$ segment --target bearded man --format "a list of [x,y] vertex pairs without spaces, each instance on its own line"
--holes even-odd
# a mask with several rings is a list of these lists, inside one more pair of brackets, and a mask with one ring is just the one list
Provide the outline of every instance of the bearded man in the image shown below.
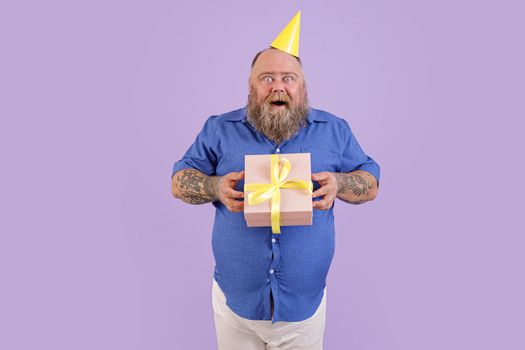
[[[300,59],[280,50],[269,48],[258,53],[253,60],[249,83],[249,94],[247,107],[209,118],[194,142],[180,161],[174,164],[172,179],[172,194],[190,205],[212,202],[216,210],[212,236],[212,246],[216,263],[212,291],[216,330],[219,349],[233,350],[268,349],[322,349],[325,321],[326,295],[326,279],[334,251],[334,228],[333,205],[336,197],[345,202],[357,204],[376,198],[379,178],[379,165],[363,152],[346,121],[331,114],[308,106],[306,86]],[[314,184],[312,226],[281,226],[281,234],[273,234],[270,227],[247,227],[243,214],[244,155],[249,154],[311,153],[312,180]]]

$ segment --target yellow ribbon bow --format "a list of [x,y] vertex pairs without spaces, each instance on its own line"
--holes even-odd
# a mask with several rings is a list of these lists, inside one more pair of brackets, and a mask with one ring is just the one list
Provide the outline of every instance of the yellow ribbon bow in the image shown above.
[[271,154],[271,165],[270,169],[271,173],[271,184],[244,184],[244,192],[252,192],[248,194],[248,205],[255,205],[271,199],[271,220],[272,232],[280,235],[280,188],[297,189],[307,189],[311,195],[313,190],[313,185],[312,181],[292,180],[286,180],[291,170],[291,164],[289,160],[285,158],[279,159],[284,162],[280,174],[279,169],[280,162],[277,154]]

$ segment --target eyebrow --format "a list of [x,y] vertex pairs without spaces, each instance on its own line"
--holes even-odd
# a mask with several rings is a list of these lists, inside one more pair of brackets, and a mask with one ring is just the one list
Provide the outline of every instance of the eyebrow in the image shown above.
[[280,73],[272,71],[268,72],[263,72],[258,75],[258,77],[260,77],[264,75],[290,75],[299,76],[299,74],[291,72],[284,72]]

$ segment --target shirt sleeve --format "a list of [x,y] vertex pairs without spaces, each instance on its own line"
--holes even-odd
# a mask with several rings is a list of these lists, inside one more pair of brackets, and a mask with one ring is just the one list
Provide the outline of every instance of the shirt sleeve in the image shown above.
[[346,121],[344,121],[345,127],[345,132],[346,140],[342,155],[341,166],[341,172],[349,172],[357,170],[366,171],[374,176],[379,184],[380,176],[380,167],[376,161],[364,153],[357,140],[353,134],[350,127]]
[[188,149],[182,158],[173,165],[172,176],[177,172],[184,169],[191,168],[195,169],[209,176],[215,175],[217,163],[217,151],[214,145],[217,143],[216,132],[213,121],[214,117],[210,117],[206,122],[203,128],[197,136],[194,142]]

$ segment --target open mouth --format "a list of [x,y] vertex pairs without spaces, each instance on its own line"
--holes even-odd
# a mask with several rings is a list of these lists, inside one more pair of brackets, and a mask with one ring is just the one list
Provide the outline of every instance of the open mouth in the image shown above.
[[276,100],[278,101],[274,101],[270,102],[273,104],[271,105],[277,106],[281,106],[286,105],[286,102],[281,100]]

